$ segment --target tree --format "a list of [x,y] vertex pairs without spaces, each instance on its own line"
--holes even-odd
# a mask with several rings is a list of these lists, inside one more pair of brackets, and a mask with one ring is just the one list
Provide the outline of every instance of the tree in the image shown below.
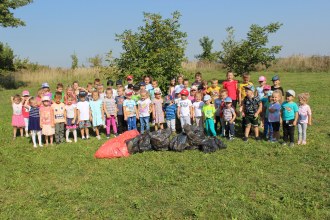
[[117,39],[116,40],[121,42],[124,51],[118,59],[116,59],[116,63],[121,71],[120,75],[123,79],[127,74],[132,74],[137,78],[141,78],[145,75],[149,75],[158,81],[160,87],[164,89],[170,79],[177,76],[182,71],[181,62],[183,61],[185,48],[187,43],[186,40],[187,33],[180,31],[180,27],[179,18],[182,16],[177,11],[173,13],[171,18],[163,19],[160,14],[144,13],[144,26],[139,27],[137,32],[134,33],[130,30],[125,30],[122,34],[116,35]]
[[93,57],[88,58],[88,62],[89,62],[91,67],[95,68],[96,67],[101,67],[102,65],[103,59],[101,55],[98,54]]
[[232,26],[226,29],[228,34],[227,39],[222,42],[223,51],[220,52],[220,61],[225,65],[228,70],[234,71],[237,75],[241,75],[246,72],[256,71],[256,66],[260,64],[266,68],[270,67],[272,63],[275,59],[275,55],[279,53],[282,47],[283,46],[273,46],[269,48],[266,47],[269,41],[268,38],[269,35],[279,30],[282,25],[281,23],[276,22],[263,27],[255,24],[251,25],[248,33],[247,34],[247,38],[240,41],[235,41],[234,34],[234,30]]
[[1,0],[0,3],[0,26],[5,27],[12,27],[25,26],[25,22],[18,18],[15,18],[13,12],[10,11],[26,5],[32,3],[32,0]]
[[11,71],[15,70],[14,61],[15,56],[13,50],[6,44],[4,44],[0,42],[0,73],[3,71]]
[[205,36],[200,39],[199,40],[200,46],[201,46],[203,51],[202,54],[200,54],[196,56],[195,57],[201,61],[203,61],[214,62],[218,60],[219,56],[219,52],[212,52],[213,46],[213,42],[215,41],[208,38],[210,37]]
[[75,69],[78,68],[78,58],[76,54],[77,53],[73,53],[71,56],[72,61],[71,68],[71,69]]

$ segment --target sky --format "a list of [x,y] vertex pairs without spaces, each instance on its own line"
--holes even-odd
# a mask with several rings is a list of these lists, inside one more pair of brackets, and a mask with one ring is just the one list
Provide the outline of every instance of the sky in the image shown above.
[[266,25],[272,22],[280,22],[284,24],[275,35],[271,35],[269,45],[282,45],[283,47],[278,57],[284,57],[296,54],[308,55],[330,55],[330,0],[317,0],[313,1],[307,0],[294,1],[284,0],[271,1],[263,0],[234,0],[228,1],[216,0],[109,0],[35,0],[33,3],[13,11],[15,15],[26,22],[26,27],[10,28],[0,28],[0,41],[9,45],[17,56],[21,58],[29,58],[30,61],[53,67],[70,67],[72,61],[70,56],[76,52],[80,64],[88,65],[87,59],[98,54],[104,56],[109,50],[113,50],[114,57],[118,57],[122,51],[120,42],[115,41],[115,34],[119,34],[128,29],[136,31],[138,27],[143,25],[143,12],[158,13],[165,18],[171,17],[171,13],[177,10],[182,14],[180,21],[182,31],[188,32],[186,54],[189,60],[194,60],[195,55],[202,53],[198,40],[205,35],[214,40],[214,50],[221,50],[221,43],[226,37],[226,27],[233,26],[235,30],[235,35],[237,39],[245,38],[251,24]]

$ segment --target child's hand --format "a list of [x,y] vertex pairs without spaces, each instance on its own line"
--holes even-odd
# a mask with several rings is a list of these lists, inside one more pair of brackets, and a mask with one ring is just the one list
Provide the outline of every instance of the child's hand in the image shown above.
[[245,117],[245,113],[243,112],[241,112],[242,117]]
[[125,115],[124,120],[127,121],[127,117]]
[[256,118],[258,118],[258,113],[255,113],[254,116]]
[[312,122],[308,122],[308,125],[311,126],[312,124]]
[[293,126],[296,126],[297,124],[297,122],[295,121],[293,121]]
[[110,114],[106,113],[106,117],[109,118],[110,118]]
[[139,116],[137,114],[136,118],[139,119]]
[[216,123],[216,119],[214,119],[214,123]]
[[75,124],[75,120],[73,118],[72,123],[73,124]]

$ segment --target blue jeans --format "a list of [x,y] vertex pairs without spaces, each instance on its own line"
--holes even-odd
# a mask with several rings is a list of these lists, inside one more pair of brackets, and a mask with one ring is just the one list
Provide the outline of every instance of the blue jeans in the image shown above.
[[144,127],[146,127],[146,131],[149,131],[150,129],[149,120],[150,122],[150,116],[145,116],[147,117],[140,117],[141,130],[141,134],[145,133],[144,132]]
[[271,122],[268,121],[268,118],[265,118],[264,121],[264,136],[266,139],[268,135],[270,138],[271,138],[273,134],[273,130]]
[[136,116],[132,116],[134,117],[128,117],[127,120],[128,127],[128,131],[136,129]]

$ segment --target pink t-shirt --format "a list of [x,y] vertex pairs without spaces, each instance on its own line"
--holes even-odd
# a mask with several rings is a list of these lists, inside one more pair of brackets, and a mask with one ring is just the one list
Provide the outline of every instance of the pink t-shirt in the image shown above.
[[306,104],[302,105],[299,105],[298,116],[298,123],[304,124],[308,123],[309,118],[311,115],[312,114],[310,106]]

